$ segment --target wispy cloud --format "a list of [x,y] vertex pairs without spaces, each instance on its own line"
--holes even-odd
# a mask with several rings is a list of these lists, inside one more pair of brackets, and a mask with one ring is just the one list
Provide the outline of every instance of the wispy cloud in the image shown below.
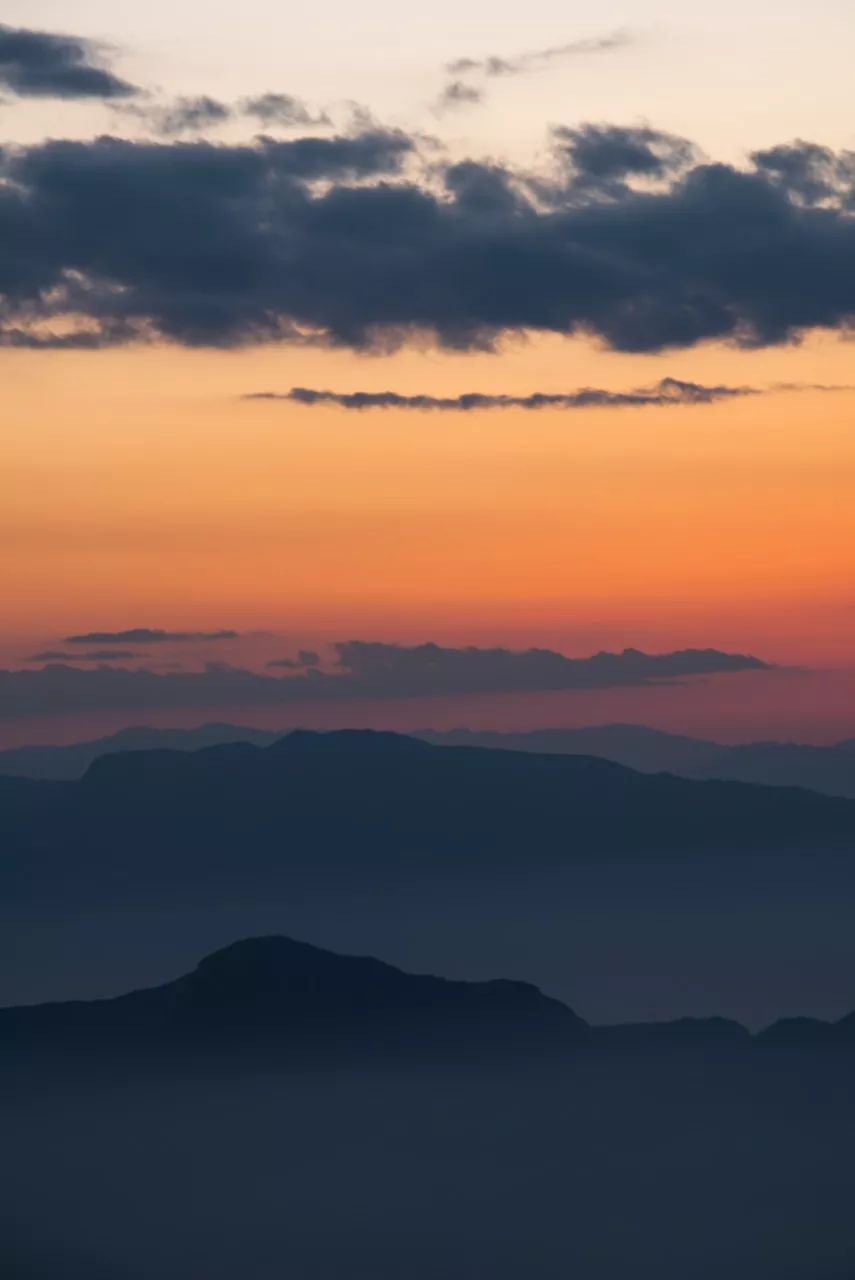
[[133,628],[119,631],[95,631],[65,637],[65,644],[79,645],[122,643],[142,645],[165,643],[186,643],[216,641],[238,639],[239,633],[233,630],[203,631],[173,631],[150,628]]
[[304,101],[292,95],[279,92],[270,92],[244,99],[239,103],[239,109],[246,115],[254,118],[264,125],[276,125],[288,127],[310,127],[325,126],[331,123],[330,117],[326,111],[312,112]]
[[447,64],[446,71],[453,76],[480,74],[490,77],[511,76],[539,70],[553,63],[564,59],[616,51],[634,43],[636,38],[631,32],[621,29],[599,36],[585,38],[508,57],[495,55],[479,58],[461,57]]
[[484,99],[484,90],[460,79],[456,79],[449,82],[444,88],[436,101],[434,108],[436,113],[441,114],[480,104]]
[[60,650],[47,650],[31,655],[26,661],[34,663],[50,662],[54,663],[97,662],[108,662],[133,659],[139,656],[132,651],[117,649],[105,649],[77,653]]
[[449,412],[465,412],[500,409],[521,409],[535,411],[547,409],[576,410],[603,408],[631,408],[703,405],[763,394],[761,389],[745,386],[707,385],[666,377],[652,386],[625,391],[613,391],[597,388],[584,388],[566,393],[535,392],[524,396],[469,392],[455,397],[440,397],[428,394],[403,395],[392,391],[347,393],[296,387],[285,393],[253,392],[243,398],[256,401],[284,401],[311,407],[331,405],[349,410],[386,409]]

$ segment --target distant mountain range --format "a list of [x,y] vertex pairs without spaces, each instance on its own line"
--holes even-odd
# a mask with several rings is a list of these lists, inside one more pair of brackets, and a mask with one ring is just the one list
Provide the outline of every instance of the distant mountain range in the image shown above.
[[0,778],[0,1003],[33,1002],[72,995],[106,995],[163,980],[171,969],[237,935],[308,933],[334,948],[380,948],[403,963],[440,963],[461,977],[510,968],[561,994],[580,990],[593,1020],[619,1021],[725,1008],[754,1025],[799,1008],[832,1017],[850,1005],[855,964],[855,803],[806,791],[643,774],[599,758],[442,746],[390,733],[297,731],[267,746],[235,743],[192,751],[139,751],[100,756],[78,782]]
[[855,798],[855,737],[827,747],[774,741],[729,746],[706,740],[669,733],[639,725],[615,724],[601,726],[502,733],[459,730],[441,733],[427,731],[419,735],[437,744],[478,746],[550,754],[585,754],[607,759],[645,773],[667,772],[693,780],[717,779],[772,786],[804,787],[828,795]]
[[193,972],[164,985],[107,1000],[0,1009],[0,1062],[15,1060],[22,1053],[48,1054],[41,1064],[54,1068],[58,1055],[78,1053],[101,1055],[110,1050],[185,1052],[203,1050],[208,1065],[250,1053],[285,1055],[362,1052],[374,1055],[415,1048],[421,1056],[434,1051],[532,1057],[546,1051],[559,1054],[571,1050],[710,1050],[764,1046],[855,1051],[855,1013],[833,1023],[806,1018],[781,1021],[753,1036],[733,1020],[711,1018],[605,1027],[592,1027],[561,1003],[542,994],[535,985],[513,981],[463,982],[407,973],[373,958],[344,956],[281,936],[241,940],[205,958]]
[[666,774],[648,776],[599,758],[433,745],[420,739],[373,731],[294,732],[266,747],[235,743],[193,751],[138,751],[100,756],[77,783],[0,777],[0,873],[10,894],[42,896],[59,888],[69,897],[136,901],[157,883],[174,892],[222,881],[236,889],[272,872],[359,878],[365,884],[376,876],[450,870],[459,875],[494,873],[503,867],[548,865],[620,855],[686,856],[703,852],[835,848],[855,850],[855,803],[796,789],[778,789],[734,783],[689,781]]
[[[503,733],[463,729],[444,732],[425,730],[412,735],[439,745],[471,746],[548,754],[591,755],[647,773],[666,772],[696,780],[717,779],[768,785],[804,787],[828,795],[855,799],[855,737],[827,747],[774,741],[733,746],[630,724],[577,727]],[[82,776],[95,759],[110,753],[162,749],[191,751],[239,742],[268,747],[284,733],[213,722],[190,729],[129,728],[102,739],[62,746],[33,746],[0,751],[0,775],[71,781]]]

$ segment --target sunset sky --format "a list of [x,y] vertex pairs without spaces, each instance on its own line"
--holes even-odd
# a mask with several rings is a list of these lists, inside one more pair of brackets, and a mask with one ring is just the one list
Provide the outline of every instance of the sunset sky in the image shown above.
[[[130,708],[33,699],[0,671],[0,744],[60,740],[128,723],[234,717],[258,723],[566,724],[628,719],[735,740],[770,736],[829,741],[855,734],[855,361],[855,137],[851,101],[852,0],[816,0],[806,27],[804,0],[725,0],[714,6],[674,6],[673,0],[535,1],[499,25],[484,0],[403,11],[388,0],[291,7],[268,1],[117,4],[102,0],[6,0],[4,30],[63,34],[74,50],[37,48],[59,71],[1,45],[0,283],[3,461],[0,471],[0,664],[9,673],[84,661],[33,656],[68,651],[68,636],[148,628],[197,633],[237,631],[236,639],[114,645],[106,664],[169,672],[222,662],[256,671],[308,648],[327,671],[336,641],[550,649],[575,658],[633,647],[653,654],[693,648],[754,655],[781,670],[695,676],[668,686],[515,691],[347,704]],[[469,393],[518,398],[598,390],[602,403],[538,407],[353,408],[288,399],[291,388],[451,400]],[[354,160],[285,149],[302,137],[355,142]],[[94,92],[59,75],[77,56],[106,74]],[[188,107],[201,96],[214,104],[191,120]],[[270,94],[289,96],[265,109],[247,105]],[[664,395],[666,378],[697,389]]]

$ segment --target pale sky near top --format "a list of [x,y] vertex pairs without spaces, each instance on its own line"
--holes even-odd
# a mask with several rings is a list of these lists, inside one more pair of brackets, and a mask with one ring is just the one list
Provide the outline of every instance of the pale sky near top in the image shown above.
[[[732,159],[753,147],[804,137],[837,147],[855,145],[851,103],[851,56],[855,41],[855,4],[848,0],[720,0],[714,5],[678,4],[673,0],[603,0],[596,6],[576,0],[532,0],[523,7],[480,0],[437,0],[430,6],[402,6],[390,0],[330,0],[324,5],[285,5],[276,0],[149,0],[144,4],[117,3],[113,0],[6,0],[3,21],[105,39],[117,48],[116,70],[144,86],[167,93],[208,93],[225,99],[265,88],[297,94],[315,103],[361,102],[385,121],[438,132],[460,150],[533,159],[549,123],[594,120],[632,122],[642,119],[690,137],[715,158]],[[443,82],[443,64],[459,56],[509,56],[620,30],[635,37],[627,48],[555,62],[527,75],[491,81],[485,104],[436,121],[430,108]],[[25,140],[46,133],[71,135],[110,127],[110,115],[102,106],[66,105],[58,118],[57,103],[28,103],[3,107],[3,136]]]

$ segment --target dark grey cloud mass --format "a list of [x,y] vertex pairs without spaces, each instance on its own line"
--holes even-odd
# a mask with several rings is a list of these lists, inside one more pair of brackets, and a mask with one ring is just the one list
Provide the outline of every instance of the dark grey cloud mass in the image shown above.
[[552,131],[554,144],[569,166],[579,186],[619,195],[622,184],[632,178],[653,181],[666,180],[686,171],[698,157],[694,146],[686,139],[644,126],[597,125],[588,123],[577,127],[556,126]]
[[[0,345],[93,347],[154,338],[188,344],[226,347],[273,341],[343,345],[364,351],[432,340],[452,349],[491,349],[503,336],[529,332],[591,335],[613,349],[651,353],[721,339],[747,346],[785,342],[819,326],[847,333],[855,320],[855,153],[832,153],[803,142],[757,154],[744,167],[698,161],[685,141],[648,129],[618,130],[601,125],[555,132],[556,166],[547,181],[497,164],[428,162],[420,171],[417,141],[399,131],[370,126],[360,133],[236,144],[135,142],[113,137],[5,148],[0,160]],[[68,330],[68,317],[80,318],[80,329]]]
[[710,650],[689,650],[653,656],[633,649],[575,660],[545,648],[518,652],[503,649],[451,648],[428,644],[410,647],[374,642],[350,641],[336,645],[336,660],[331,670],[324,671],[307,662],[305,672],[283,676],[261,674],[222,663],[212,663],[195,672],[162,672],[106,666],[88,669],[67,665],[49,665],[36,670],[0,670],[0,719],[111,709],[205,708],[362,699],[377,699],[603,688],[644,685],[716,673],[765,669],[766,664],[753,657]]
[[221,630],[209,632],[195,631],[173,631],[149,628],[134,628],[120,631],[96,631],[65,637],[65,643],[79,645],[122,643],[139,644],[144,645],[162,643],[184,643],[206,641],[230,640],[238,638],[239,632],[232,630]]
[[342,393],[296,387],[285,393],[263,392],[250,393],[245,399],[260,401],[285,401],[307,406],[332,405],[355,411],[375,408],[449,412],[467,412],[479,410],[517,408],[534,411],[545,409],[572,410],[655,406],[704,405],[761,394],[757,388],[719,385],[708,386],[667,377],[652,386],[621,392],[586,387],[569,393],[534,393],[524,396],[480,393],[465,393],[456,397],[439,397],[427,394],[403,395],[391,391]]
[[21,97],[32,97],[125,99],[138,92],[136,87],[118,77],[102,66],[99,47],[94,42],[74,36],[12,27],[0,23],[0,86]]
[[613,51],[625,47],[633,42],[634,37],[628,32],[619,30],[600,36],[581,39],[563,44],[508,57],[492,56],[481,58],[459,58],[448,64],[446,70],[454,76],[478,73],[491,77],[517,75],[540,69],[548,64],[568,58]]

